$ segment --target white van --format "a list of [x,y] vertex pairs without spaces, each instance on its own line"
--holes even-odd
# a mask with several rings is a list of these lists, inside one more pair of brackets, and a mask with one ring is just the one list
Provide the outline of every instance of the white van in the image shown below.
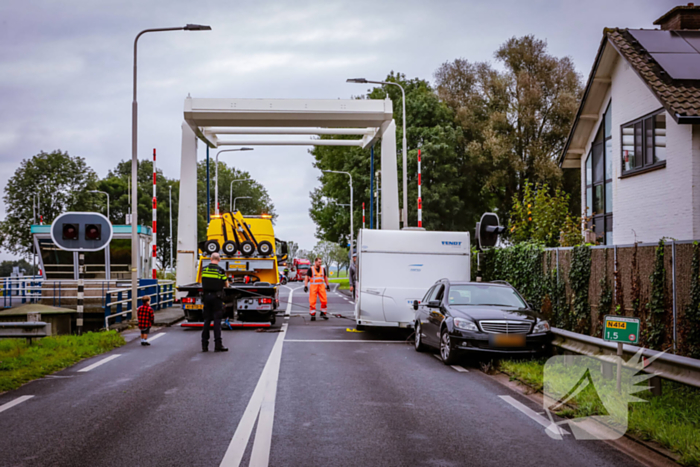
[[413,307],[413,300],[421,300],[426,291],[439,279],[446,278],[455,281],[469,281],[471,261],[470,240],[469,232],[438,232],[418,230],[373,230],[361,229],[358,238],[358,294],[355,306],[355,317],[358,327],[368,326],[389,327],[412,327],[415,314]]

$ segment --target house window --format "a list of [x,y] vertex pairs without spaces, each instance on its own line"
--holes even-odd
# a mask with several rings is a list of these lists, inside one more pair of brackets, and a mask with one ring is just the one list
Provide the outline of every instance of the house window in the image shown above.
[[609,104],[599,128],[586,161],[586,216],[590,218],[589,226],[595,233],[600,244],[612,244],[613,217],[612,172],[612,137],[611,104]]
[[666,112],[662,110],[622,126],[622,160],[623,174],[650,167],[664,165],[666,158]]

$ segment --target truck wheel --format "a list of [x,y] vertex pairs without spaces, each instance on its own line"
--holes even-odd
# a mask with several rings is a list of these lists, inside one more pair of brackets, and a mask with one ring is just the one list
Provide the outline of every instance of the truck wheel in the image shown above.
[[251,256],[254,252],[255,250],[255,246],[252,242],[248,241],[243,241],[240,245],[240,250],[242,254],[246,257],[247,257]]
[[218,241],[214,240],[210,240],[205,243],[205,248],[204,248],[206,253],[211,254],[215,253],[219,251],[219,245]]
[[258,252],[263,256],[269,256],[272,252],[273,248],[271,243],[267,241],[263,241],[258,243]]
[[228,256],[234,256],[236,252],[238,249],[238,247],[234,241],[229,240],[224,243],[222,248],[225,255]]

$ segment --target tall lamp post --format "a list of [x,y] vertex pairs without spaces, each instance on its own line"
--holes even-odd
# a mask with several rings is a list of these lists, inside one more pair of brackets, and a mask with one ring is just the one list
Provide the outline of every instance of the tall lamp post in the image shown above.
[[241,196],[243,197],[238,197],[234,198],[233,203],[233,212],[235,212],[235,208],[236,200],[241,199],[250,199],[253,197],[249,196]]
[[385,85],[393,85],[397,86],[401,89],[402,95],[403,128],[402,147],[403,179],[403,199],[402,218],[404,227],[408,227],[408,216],[407,218],[408,209],[407,168],[407,150],[406,127],[406,100],[404,87],[395,82],[381,81],[374,81],[363,78],[357,78],[355,79],[347,79],[346,82],[351,83],[368,84],[366,83]]
[[218,151],[215,158],[215,214],[218,215],[219,213],[218,190],[218,161],[219,155],[223,152],[246,151],[251,151],[255,148],[243,147],[236,149],[226,149]]
[[351,256],[354,248],[354,230],[353,213],[354,209],[353,198],[353,193],[352,176],[349,172],[329,170],[322,170],[322,172],[327,173],[331,173],[344,174],[349,176],[350,198],[350,248]]
[[101,193],[107,196],[107,215],[108,221],[110,217],[109,213],[110,201],[109,195],[107,192],[98,190],[89,190],[89,192],[94,193]]
[[137,34],[134,41],[133,82],[132,119],[132,150],[131,185],[131,209],[132,213],[131,228],[131,276],[132,288],[132,318],[134,317],[138,306],[138,263],[139,259],[138,250],[139,249],[137,228],[138,220],[138,209],[137,190],[138,186],[137,171],[138,162],[137,149],[137,118],[138,114],[137,93],[137,46],[139,38],[145,33],[156,32],[174,31],[178,30],[195,31],[211,30],[210,26],[191,24],[182,27],[164,28],[146,29]]
[[251,181],[251,179],[235,179],[237,180],[232,180],[230,184],[230,198],[229,209],[231,209],[233,213],[236,210],[233,210],[233,205],[232,186],[234,182],[247,181]]
[[172,221],[172,185],[169,185],[169,210],[170,244],[170,268],[172,273],[173,265],[173,244]]

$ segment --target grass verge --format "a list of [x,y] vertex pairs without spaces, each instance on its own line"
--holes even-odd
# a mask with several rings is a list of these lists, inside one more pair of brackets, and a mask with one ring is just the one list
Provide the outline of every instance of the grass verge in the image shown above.
[[349,279],[345,278],[336,279],[338,278],[334,279],[329,279],[329,283],[336,283],[340,284],[338,288],[342,290],[349,290]]
[[115,330],[105,332],[87,333],[80,336],[73,335],[57,336],[43,338],[30,345],[23,339],[8,339],[0,340],[0,391],[7,391],[15,389],[32,380],[37,379],[65,368],[85,359],[108,351],[125,344],[123,337]]
[[[635,395],[647,402],[629,403],[628,432],[644,440],[656,442],[665,448],[679,455],[681,464],[691,466],[700,466],[700,390],[673,382],[665,380],[663,384],[663,396],[654,397],[648,390]],[[511,380],[517,379],[541,391],[543,387],[544,360],[518,361],[504,361],[500,361],[500,369],[510,376]],[[557,413],[563,417],[572,418],[607,414],[606,410],[600,398],[594,389],[590,386],[578,394],[569,404],[572,408]],[[610,381],[611,386],[616,383]]]

